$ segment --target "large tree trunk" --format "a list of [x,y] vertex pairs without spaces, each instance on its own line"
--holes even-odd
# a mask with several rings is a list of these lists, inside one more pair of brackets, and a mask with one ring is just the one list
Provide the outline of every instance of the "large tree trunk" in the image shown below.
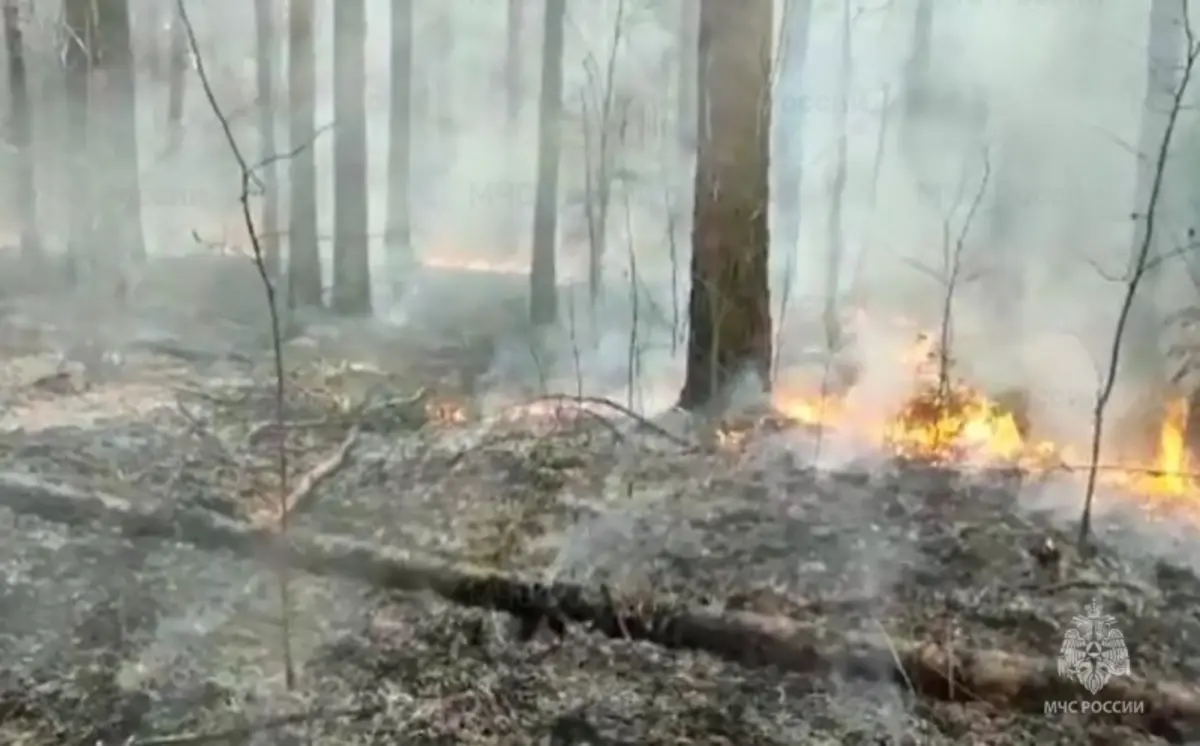
[[10,142],[15,151],[16,162],[12,182],[15,193],[13,201],[20,232],[20,249],[22,257],[30,262],[41,263],[44,258],[37,222],[36,178],[32,137],[32,115],[26,70],[23,37],[18,0],[4,0],[3,15],[10,95]]
[[146,259],[146,246],[142,221],[137,129],[138,123],[135,73],[133,67],[131,28],[128,0],[94,0],[97,26],[95,52],[98,56],[96,94],[92,99],[93,111],[99,106],[98,120],[91,122],[104,148],[92,152],[95,157],[111,158],[110,162],[101,164],[109,182],[104,189],[105,203],[98,216],[100,237],[115,255],[111,257],[118,275],[128,263],[140,263]]
[[804,71],[807,54],[812,0],[786,0],[779,77],[777,87],[776,112],[784,114],[773,118],[773,161],[777,175],[774,186],[778,220],[772,227],[773,243],[788,253],[797,251],[802,210],[800,196],[803,174],[803,137],[805,105]]
[[[521,46],[523,18],[522,8],[523,0],[508,0],[507,13],[507,30],[504,74],[506,113],[506,134],[510,143],[516,143],[520,132],[520,117],[522,106],[522,54]],[[508,253],[514,253],[520,243],[518,213],[521,204],[520,193],[515,187],[519,167],[523,161],[520,157],[520,149],[513,145],[506,150],[507,165],[506,178],[508,183],[505,226],[507,244],[505,248]]]
[[188,43],[186,31],[177,8],[173,7],[170,26],[168,60],[168,90],[167,123],[168,136],[167,151],[171,156],[177,154],[182,145],[183,135],[183,108],[188,65]]
[[316,70],[313,32],[314,0],[291,0],[289,12],[288,62],[289,158],[290,191],[288,246],[288,301],[292,307],[304,306],[319,307],[323,301],[322,275],[317,230],[316,164],[314,142],[315,138]]
[[682,409],[695,410],[720,401],[736,378],[745,373],[756,375],[763,389],[769,389],[771,342],[768,271],[769,232],[767,219],[773,22],[771,0],[749,0],[735,5],[721,0],[702,0],[699,52],[703,100],[708,114],[698,118],[699,146],[695,176],[687,370],[679,404]]
[[334,132],[334,203],[333,307],[343,314],[369,315],[371,311],[368,226],[369,218],[367,180],[367,131],[364,92],[366,83],[365,60],[366,15],[365,0],[339,0],[334,6],[334,75],[335,119],[339,123]]
[[65,71],[67,156],[70,166],[70,177],[67,182],[70,215],[67,254],[67,279],[74,284],[91,275],[93,263],[95,205],[94,172],[88,157],[90,132],[89,121],[89,77],[92,64],[91,41],[93,34],[91,3],[87,0],[65,0],[64,12],[66,31]]
[[[413,24],[413,0],[391,0],[391,36],[389,136],[387,225],[385,243],[391,271],[406,277],[413,267],[414,261],[411,225],[411,156],[412,110]],[[401,280],[394,275],[388,279],[394,284]]]
[[256,60],[258,127],[259,133],[262,191],[262,208],[258,233],[264,260],[270,277],[277,281],[281,275],[282,264],[280,253],[279,220],[279,202],[277,169],[274,159],[278,157],[276,138],[276,63],[278,44],[275,22],[274,4],[272,0],[254,0],[256,32]]
[[552,324],[557,318],[556,261],[559,167],[561,146],[562,90],[563,79],[562,64],[564,44],[565,0],[546,0],[539,114],[539,143],[531,267],[531,321],[536,325]]

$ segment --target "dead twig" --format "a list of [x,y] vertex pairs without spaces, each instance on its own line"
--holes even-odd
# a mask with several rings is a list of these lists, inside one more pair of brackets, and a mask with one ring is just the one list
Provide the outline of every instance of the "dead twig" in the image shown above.
[[[346,466],[350,460],[349,456],[359,436],[359,428],[353,427],[336,450],[301,476],[283,501],[279,509],[286,512],[290,518],[310,509],[315,502],[319,487],[331,477]],[[276,513],[269,517],[278,525],[284,523],[285,517]],[[266,518],[259,522],[266,523]]]
[[563,394],[552,394],[538,397],[521,405],[514,405],[513,409],[543,402],[554,402],[574,405],[584,409],[589,405],[604,407],[614,410],[634,421],[638,426],[682,448],[693,449],[695,445],[670,432],[624,405],[607,398],[591,396],[575,396]]

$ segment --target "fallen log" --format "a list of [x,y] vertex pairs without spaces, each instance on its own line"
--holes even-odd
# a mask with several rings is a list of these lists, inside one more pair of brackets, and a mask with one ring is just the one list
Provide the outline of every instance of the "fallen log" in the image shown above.
[[653,601],[632,605],[616,601],[606,588],[563,583],[542,583],[415,558],[408,553],[339,538],[295,532],[282,537],[269,527],[257,527],[198,510],[139,506],[112,495],[92,494],[25,475],[0,474],[0,504],[16,512],[71,525],[110,524],[132,537],[153,537],[282,562],[298,570],[353,579],[383,590],[430,591],[458,605],[504,611],[518,618],[578,623],[611,638],[647,641],[667,648],[699,650],[748,667],[775,667],[794,672],[874,680],[887,678],[919,695],[945,701],[982,702],[1035,714],[1044,713],[1047,703],[1069,701],[1113,703],[1110,712],[1096,711],[1092,717],[1130,724],[1174,743],[1200,734],[1200,690],[1180,683],[1147,681],[1131,677],[1114,678],[1094,696],[1085,698],[1079,684],[1059,676],[1055,659],[1038,660],[991,650],[951,649],[938,644],[851,633],[818,624],[741,612],[714,613]]

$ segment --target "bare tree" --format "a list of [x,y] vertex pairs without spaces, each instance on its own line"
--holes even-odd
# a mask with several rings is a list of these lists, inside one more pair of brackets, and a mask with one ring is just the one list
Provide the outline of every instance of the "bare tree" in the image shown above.
[[703,113],[698,119],[699,146],[695,174],[687,371],[678,406],[688,411],[718,404],[737,377],[746,372],[756,375],[764,389],[768,389],[772,347],[768,274],[769,232],[767,221],[773,27],[771,0],[748,0],[735,4],[720,0],[702,0],[698,56],[701,70]]
[[97,216],[98,233],[102,243],[118,253],[112,259],[115,263],[113,268],[118,274],[126,262],[143,262],[147,255],[142,221],[136,110],[136,90],[128,0],[94,0],[96,23],[94,51],[97,57],[96,78],[90,103],[95,113],[98,107],[100,116],[90,124],[102,147],[92,151],[93,156],[112,159],[104,164],[107,183],[103,192],[105,203]]
[[831,198],[827,221],[828,235],[824,297],[823,322],[827,348],[830,354],[840,346],[840,323],[838,317],[838,303],[841,281],[841,271],[844,253],[843,206],[848,177],[848,162],[849,93],[853,78],[852,62],[852,47],[850,3],[842,3],[840,78],[837,112],[837,124],[838,132],[835,167],[831,185]]
[[[389,150],[387,171],[388,187],[387,225],[385,241],[390,266],[399,267],[404,274],[411,270],[413,259],[411,232],[410,182],[411,162],[413,33],[413,0],[392,0],[391,4]],[[391,281],[396,282],[398,278],[392,276]]]
[[909,52],[904,71],[903,115],[902,126],[904,130],[909,130],[923,113],[928,104],[931,67],[931,55],[933,16],[933,0],[917,0],[913,23],[912,37]]
[[[1186,0],[1154,0],[1151,6],[1151,44],[1151,86],[1163,85],[1160,75],[1169,74],[1173,86],[1165,109],[1158,110],[1165,118],[1160,131],[1160,139],[1147,150],[1139,150],[1139,173],[1144,160],[1150,163],[1149,182],[1144,201],[1138,203],[1139,228],[1136,232],[1139,240],[1124,281],[1125,290],[1118,313],[1101,386],[1093,407],[1092,432],[1088,473],[1078,539],[1081,551],[1089,548],[1092,508],[1099,472],[1107,410],[1120,375],[1127,332],[1154,334],[1156,351],[1158,328],[1142,328],[1136,325],[1136,307],[1143,283],[1162,263],[1162,254],[1155,250],[1157,243],[1156,224],[1159,214],[1171,144],[1184,106],[1184,102],[1200,53],[1200,48],[1191,25]],[[1180,33],[1186,42],[1183,64],[1179,65]],[[1154,96],[1155,105],[1162,102],[1160,93]]]
[[694,150],[696,142],[696,126],[700,92],[698,59],[700,18],[700,5],[694,0],[679,0],[679,28],[677,38],[678,57],[677,70],[676,122],[678,130],[677,135],[679,144],[684,151],[690,152]]
[[167,117],[168,139],[167,150],[168,154],[177,154],[182,145],[183,133],[183,111],[188,65],[187,37],[178,13],[174,12],[171,18],[169,38],[168,63],[168,94]]
[[[1183,27],[1186,21],[1182,0],[1153,0],[1149,5],[1150,23],[1147,51],[1146,84],[1139,135],[1136,188],[1133,216],[1135,222],[1126,275],[1133,275],[1142,246],[1151,230],[1148,209],[1157,166],[1153,155],[1163,140],[1169,120],[1173,99],[1180,85]],[[1161,342],[1162,323],[1155,298],[1162,276],[1154,259],[1161,254],[1161,230],[1157,236],[1152,234],[1146,261],[1153,263],[1143,273],[1131,303],[1129,318],[1130,335],[1126,343],[1125,364],[1119,374],[1117,383],[1129,383],[1157,394],[1134,406],[1144,411],[1130,413],[1133,418],[1147,423],[1160,417],[1156,407],[1161,401],[1165,371]]]
[[802,133],[804,125],[805,101],[803,82],[808,45],[812,0],[787,0],[785,6],[780,57],[780,70],[776,95],[776,111],[784,115],[774,117],[773,152],[781,162],[775,188],[775,200],[781,207],[775,244],[793,253],[798,243],[801,210],[800,191],[803,175],[803,148]]
[[93,170],[88,162],[89,116],[89,87],[88,80],[92,63],[91,41],[93,34],[93,17],[89,0],[65,0],[64,15],[66,37],[65,42],[65,59],[66,125],[68,160],[71,164],[71,172],[68,184],[70,209],[67,266],[68,280],[77,284],[90,274],[93,261],[90,250],[93,243],[93,224],[95,216]]
[[[522,105],[522,50],[523,0],[508,0],[507,11],[506,46],[504,69],[504,80],[506,111],[506,133],[510,143],[516,143],[520,128],[520,117]],[[515,251],[519,243],[519,229],[516,222],[520,203],[517,189],[509,188],[506,215],[507,251]],[[520,161],[518,148],[510,147],[505,151],[508,159],[506,176],[510,184],[514,184]]]
[[35,172],[35,159],[32,140],[32,113],[26,71],[23,35],[18,0],[4,0],[3,11],[4,32],[8,66],[8,76],[11,112],[10,117],[10,142],[15,151],[16,163],[13,184],[15,193],[13,201],[20,230],[20,249],[22,257],[29,261],[39,263],[44,259],[43,250],[37,225],[37,200]]
[[[618,118],[614,116],[616,63],[619,55],[625,18],[625,1],[618,0],[608,56],[602,76],[594,58],[589,56],[587,66],[593,84],[591,88],[598,91],[599,102],[589,105],[584,93],[585,158],[587,166],[585,175],[587,224],[589,241],[588,284],[590,305],[595,308],[603,289],[603,263],[607,242],[607,231],[613,179],[613,139],[621,129]],[[588,123],[588,109],[595,109],[597,120],[594,130]]]
[[564,34],[566,0],[546,0],[539,114],[539,144],[537,160],[537,174],[530,281],[531,322],[536,325],[552,324],[557,318],[556,258],[559,172],[561,148],[561,136]]
[[289,147],[297,153],[290,161],[290,197],[288,243],[288,298],[290,307],[319,306],[323,303],[322,275],[317,230],[316,166],[314,150],[307,145],[315,139],[316,69],[313,30],[314,0],[291,0],[289,9],[288,74]]
[[276,137],[276,63],[278,44],[273,0],[254,0],[256,39],[256,62],[258,123],[261,163],[262,209],[259,226],[265,265],[271,278],[278,281],[282,269],[279,234],[279,205],[278,182],[275,161],[277,148]]
[[371,311],[368,224],[369,218],[367,180],[367,130],[364,92],[366,81],[365,59],[366,19],[365,0],[339,0],[334,6],[334,98],[336,126],[334,133],[334,204],[333,307],[344,314],[369,315]]

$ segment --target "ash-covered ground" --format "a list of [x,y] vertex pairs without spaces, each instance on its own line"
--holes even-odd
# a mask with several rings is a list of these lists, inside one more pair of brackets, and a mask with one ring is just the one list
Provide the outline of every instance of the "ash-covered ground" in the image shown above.
[[[798,428],[752,435],[736,450],[700,448],[679,434],[609,408],[539,405],[489,419],[446,415],[462,399],[470,353],[420,347],[388,328],[326,321],[288,343],[287,436],[293,487],[353,436],[348,459],[324,480],[289,530],[349,537],[450,565],[603,587],[630,606],[656,599],[710,611],[744,611],[891,642],[924,641],[1053,661],[1069,625],[1095,599],[1125,633],[1133,676],[1192,687],[1200,670],[1199,588],[1187,514],[1173,515],[1169,530],[1146,517],[1135,500],[1103,496],[1098,557],[1083,560],[1072,549],[1076,516],[1060,496],[1083,494],[1074,483],[1038,482],[1015,473],[946,470],[865,458],[834,470],[814,470],[805,456],[813,434]],[[277,743],[384,744],[764,744],[1157,743],[1200,739],[1185,727],[1156,736],[1087,715],[1051,715],[981,703],[946,703],[919,696],[889,669],[798,673],[732,664],[708,654],[604,637],[577,626],[520,640],[517,622],[497,612],[455,606],[430,593],[391,595],[347,579],[289,573],[286,625],[280,599],[281,571],[266,559],[119,533],[106,523],[68,526],[1,509],[0,741],[27,744]],[[5,376],[0,470],[148,506],[178,504],[270,526],[278,494],[270,348],[260,324],[114,311],[84,333],[77,326],[82,311],[61,302],[11,305],[0,324]],[[284,627],[298,676],[292,692],[284,682]]]

